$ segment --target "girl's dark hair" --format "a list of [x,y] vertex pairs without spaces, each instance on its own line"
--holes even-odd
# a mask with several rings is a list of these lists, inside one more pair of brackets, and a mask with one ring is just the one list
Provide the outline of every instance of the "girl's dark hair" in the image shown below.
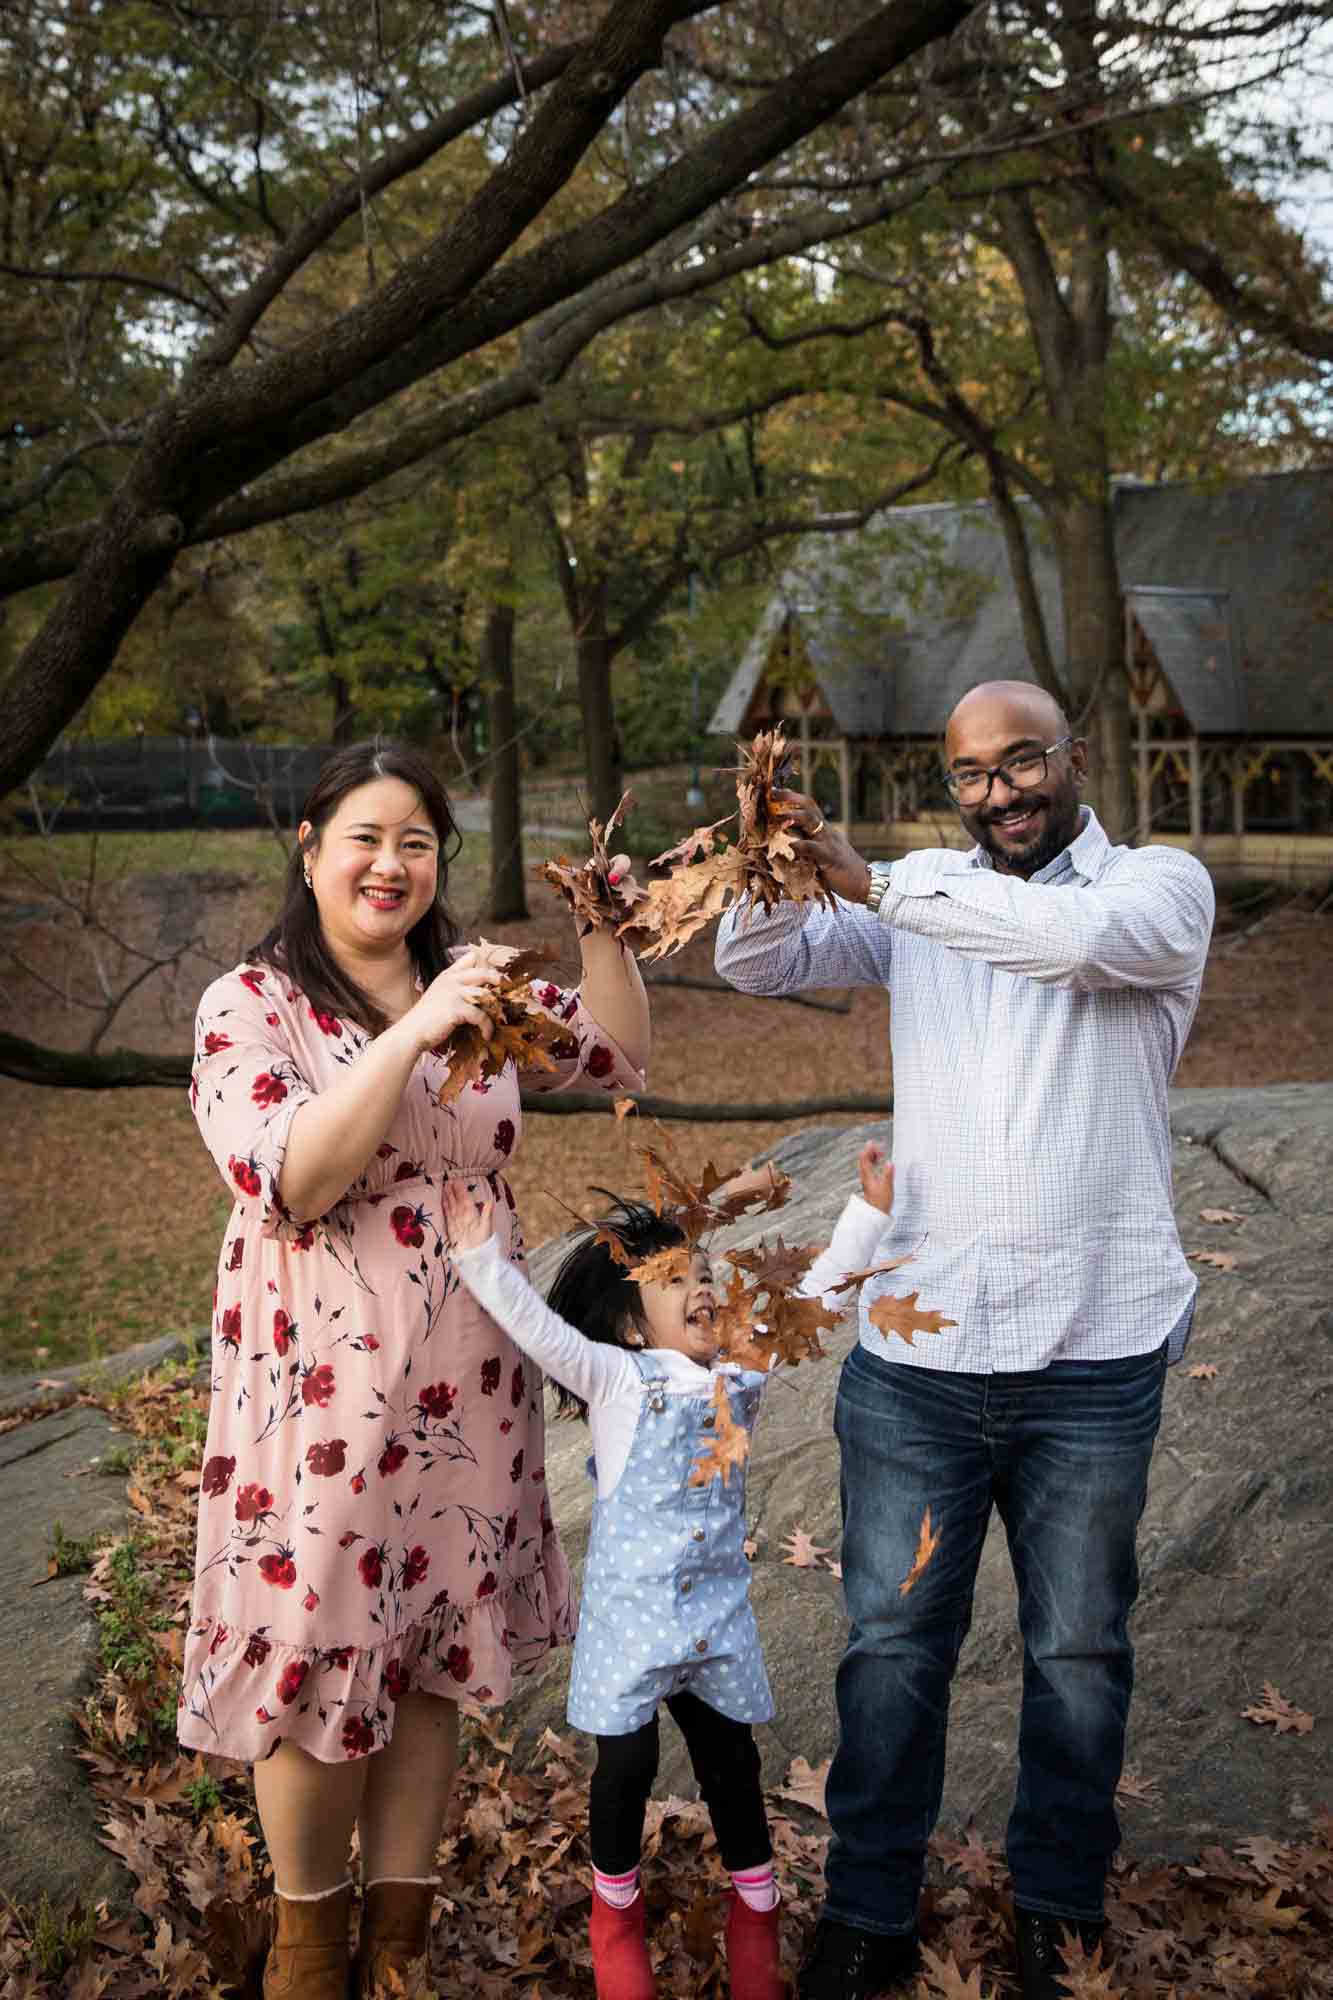
[[277,919],[250,956],[279,970],[299,987],[316,1011],[346,1017],[378,1035],[389,1023],[376,1002],[338,966],[324,936],[316,903],[303,878],[307,858],[318,846],[322,831],[348,793],[379,778],[397,778],[417,791],[440,843],[436,900],[408,934],[407,942],[416,972],[426,985],[448,965],[450,950],[462,936],[445,902],[449,865],[462,844],[445,790],[424,756],[408,746],[377,738],[340,748],[326,761],[304,803],[301,816],[312,829],[291,855],[284,887],[284,900]]
[[[684,1231],[671,1218],[659,1216],[651,1206],[598,1188],[593,1191],[607,1196],[613,1205],[608,1213],[593,1223],[565,1257],[547,1294],[550,1308],[592,1341],[626,1348],[628,1327],[643,1325],[640,1289],[631,1272],[614,1259],[609,1248],[595,1239],[597,1229],[613,1233],[634,1261],[686,1242]],[[574,1411],[586,1418],[587,1404],[569,1389],[555,1385],[560,1412]]]

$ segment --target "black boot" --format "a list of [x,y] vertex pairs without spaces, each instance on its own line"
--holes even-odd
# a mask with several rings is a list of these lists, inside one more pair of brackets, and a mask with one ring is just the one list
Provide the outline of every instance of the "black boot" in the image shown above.
[[1056,1917],[1018,1907],[1015,1911],[1022,2000],[1068,2000],[1069,1989],[1064,1977],[1064,1963],[1060,1948],[1063,1943],[1078,1937],[1089,1954],[1103,1940],[1105,1923]]
[[797,1977],[797,2000],[871,2000],[912,1976],[919,1966],[919,1947],[915,1935],[888,1935],[861,1929],[821,1917]]

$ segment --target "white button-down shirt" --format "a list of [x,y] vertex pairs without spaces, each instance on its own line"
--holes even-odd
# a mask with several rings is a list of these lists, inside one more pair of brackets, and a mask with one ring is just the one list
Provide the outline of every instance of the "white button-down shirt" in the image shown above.
[[[867,1349],[901,1364],[974,1372],[1038,1370],[1054,1360],[1121,1358],[1152,1350],[1171,1336],[1173,1360],[1183,1348],[1196,1281],[1182,1252],[1174,1218],[1167,1091],[1197,1006],[1215,907],[1210,877],[1195,857],[1168,847],[1115,847],[1086,806],[1077,837],[1030,881],[995,871],[984,851],[919,850],[895,862],[877,917],[853,903],[728,913],[717,936],[716,969],[741,991],[770,994],[812,987],[882,984],[890,989],[894,1101],[895,1204],[875,1260],[912,1253],[911,1263],[862,1287],[859,1336]],[[958,1326],[917,1336],[913,1347],[871,1325],[867,1310],[879,1294],[912,1292]]]

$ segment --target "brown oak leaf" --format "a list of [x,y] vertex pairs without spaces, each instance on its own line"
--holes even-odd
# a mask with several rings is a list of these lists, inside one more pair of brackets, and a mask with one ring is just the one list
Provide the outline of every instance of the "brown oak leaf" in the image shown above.
[[818,1766],[811,1766],[807,1759],[798,1755],[792,1761],[783,1784],[775,1788],[778,1796],[789,1799],[811,1809],[826,1818],[825,1790],[832,1759],[827,1757]]
[[587,820],[591,854],[585,862],[577,863],[562,855],[544,863],[541,870],[544,880],[568,902],[581,935],[591,929],[615,928],[625,924],[646,893],[626,867],[615,865],[625,859],[608,852],[611,837],[634,802],[632,792],[626,791],[605,825],[594,818]]
[[481,939],[476,948],[479,957],[502,971],[501,983],[477,1003],[492,1021],[493,1031],[489,1041],[478,1026],[468,1021],[455,1029],[439,1050],[449,1064],[448,1074],[437,1095],[441,1106],[451,1103],[469,1083],[499,1075],[511,1059],[520,1068],[556,1069],[557,1060],[549,1051],[568,1036],[568,1027],[540,1005],[531,988],[532,975],[556,956],[549,946],[540,945],[521,951]]
[[1214,1380],[1218,1374],[1218,1369],[1215,1364],[1205,1363],[1198,1363],[1187,1369],[1186,1374],[1189,1379],[1206,1380]]
[[1202,1250],[1188,1253],[1189,1260],[1207,1264],[1225,1272],[1229,1272],[1235,1269],[1237,1260],[1235,1254],[1222,1251]]
[[712,1398],[714,1417],[713,1433],[692,1465],[688,1481],[691,1486],[703,1486],[720,1477],[724,1487],[728,1486],[731,1469],[743,1466],[749,1453],[750,1439],[747,1430],[734,1419],[725,1380],[719,1375],[715,1380]]
[[1308,1734],[1314,1727],[1315,1716],[1295,1707],[1270,1682],[1264,1682],[1261,1701],[1248,1706],[1241,1711],[1243,1717],[1261,1725],[1272,1725],[1278,1733]]
[[832,1545],[824,1546],[816,1545],[808,1532],[798,1525],[793,1525],[782,1545],[784,1551],[783,1560],[786,1565],[804,1568],[821,1566],[821,1559],[831,1553]]
[[1243,1215],[1233,1210],[1222,1208],[1205,1208],[1200,1210],[1200,1219],[1209,1224],[1241,1224],[1246,1219]]
[[868,1316],[872,1324],[883,1333],[895,1335],[912,1347],[916,1333],[938,1331],[958,1324],[937,1311],[918,1307],[918,1290],[904,1296],[883,1293],[869,1308]]

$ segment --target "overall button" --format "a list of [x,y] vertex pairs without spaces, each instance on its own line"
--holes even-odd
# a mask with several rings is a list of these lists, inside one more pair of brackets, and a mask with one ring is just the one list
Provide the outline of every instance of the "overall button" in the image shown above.
[[708,1642],[704,1639],[699,1639],[695,1645],[695,1651],[699,1654],[705,1654],[708,1650]]
[[702,1418],[702,1428],[707,1429],[712,1429],[715,1425],[715,1417],[712,1413]]
[[680,1585],[681,1594],[686,1595],[690,1594],[692,1587],[692,1581],[688,1577],[683,1579]]
[[702,1528],[696,1528],[693,1532],[691,1538],[696,1543],[703,1543],[706,1539],[706,1531]]

